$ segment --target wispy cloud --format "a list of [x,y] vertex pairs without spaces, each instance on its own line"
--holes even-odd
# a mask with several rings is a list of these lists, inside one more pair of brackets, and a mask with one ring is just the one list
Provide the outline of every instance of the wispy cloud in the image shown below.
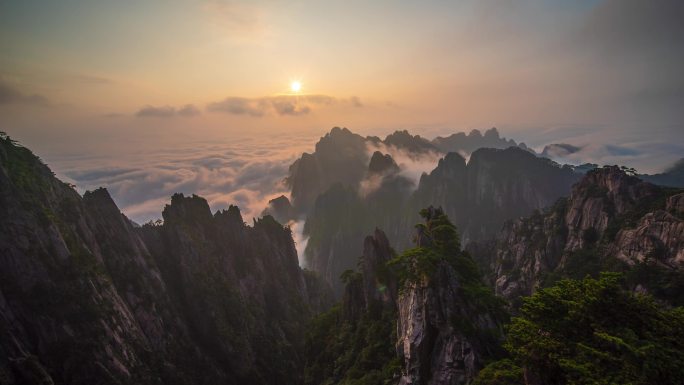
[[17,104],[36,106],[49,106],[49,101],[45,96],[38,94],[28,94],[23,92],[11,85],[6,83],[0,82],[0,105]]
[[146,106],[137,111],[135,115],[139,117],[170,118],[176,116],[186,117],[190,117],[195,116],[200,114],[200,110],[192,104],[187,104],[179,108],[171,106]]
[[266,9],[256,2],[244,2],[232,0],[210,0],[205,2],[203,8],[211,23],[231,41],[235,43],[245,43],[256,42],[268,35],[269,23],[266,21],[267,15]]
[[257,98],[232,97],[228,97],[220,101],[210,103],[206,106],[208,111],[226,113],[237,115],[245,115],[255,117],[260,117],[268,115],[291,116],[305,115],[311,112],[315,109],[327,106],[340,105],[361,108],[363,105],[358,97],[344,98],[337,98],[326,95],[315,95],[281,95]]
[[200,114],[200,110],[192,104],[186,104],[186,105],[182,107],[177,110],[177,114],[181,116],[188,117],[195,116]]
[[[624,130],[604,128],[585,133],[578,132],[564,135],[560,132],[551,132],[550,134],[559,135],[557,139],[545,147],[546,151],[542,154],[560,163],[576,164],[587,163],[593,163],[601,165],[612,165],[616,164],[634,167],[641,173],[656,173],[661,172],[670,164],[681,157],[684,152],[684,144],[678,141],[667,142],[659,138],[656,129],[652,138],[646,139],[638,132],[633,135],[626,135]],[[622,134],[621,140],[615,144],[607,144]],[[554,140],[550,136],[548,140]]]

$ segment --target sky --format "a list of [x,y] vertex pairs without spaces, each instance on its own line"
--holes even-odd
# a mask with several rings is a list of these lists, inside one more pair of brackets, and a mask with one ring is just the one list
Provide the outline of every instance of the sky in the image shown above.
[[[625,164],[646,172],[658,172],[684,155],[684,2],[676,0],[582,0],[578,1],[506,0],[454,1],[344,1],[124,0],[118,1],[64,0],[58,1],[0,0],[0,129],[30,147],[61,176],[82,188],[107,186],[125,212],[140,221],[160,212],[167,193],[177,191],[209,194],[215,208],[232,199],[254,208],[270,194],[282,191],[277,182],[285,176],[288,164],[303,151],[311,151],[316,140],[333,126],[345,126],[361,134],[385,135],[399,128],[428,137],[497,126],[502,134],[540,150],[548,143],[568,143],[583,147],[581,160]],[[275,176],[262,186],[239,178],[252,173]],[[302,82],[299,93],[289,89],[293,80]]]

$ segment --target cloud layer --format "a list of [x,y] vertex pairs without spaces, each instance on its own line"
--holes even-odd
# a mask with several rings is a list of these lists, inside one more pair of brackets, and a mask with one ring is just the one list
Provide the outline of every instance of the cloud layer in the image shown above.
[[195,116],[200,114],[200,110],[192,104],[187,104],[183,106],[178,108],[170,106],[159,106],[157,107],[148,105],[144,107],[137,111],[135,115],[139,117],[169,118],[174,116],[189,117]]
[[279,95],[259,98],[228,97],[220,101],[210,103],[206,106],[208,111],[256,117],[260,117],[269,115],[290,116],[295,116],[308,114],[314,109],[319,107],[337,105],[343,105],[357,107],[362,107],[363,105],[358,97],[346,98],[337,98],[326,95]]
[[161,212],[173,193],[197,194],[206,198],[213,210],[225,209],[231,204],[236,204],[241,210],[246,221],[261,214],[270,199],[282,194],[289,194],[283,182],[290,164],[304,151],[311,151],[315,139],[288,135],[257,139],[238,139],[200,143],[188,143],[183,147],[156,148],[143,152],[136,149],[124,154],[119,154],[103,157],[99,154],[51,159],[50,165],[60,177],[74,183],[81,192],[102,186],[107,188],[123,212],[136,222],[141,223],[161,217]]
[[49,104],[47,98],[39,94],[27,94],[7,83],[0,82],[0,105],[11,104],[19,104],[35,106],[46,106]]

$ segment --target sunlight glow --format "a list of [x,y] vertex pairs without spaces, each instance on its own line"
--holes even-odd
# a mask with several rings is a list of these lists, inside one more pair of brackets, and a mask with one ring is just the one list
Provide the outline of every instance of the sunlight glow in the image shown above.
[[292,81],[290,85],[290,88],[293,93],[297,93],[300,92],[302,85],[300,81]]

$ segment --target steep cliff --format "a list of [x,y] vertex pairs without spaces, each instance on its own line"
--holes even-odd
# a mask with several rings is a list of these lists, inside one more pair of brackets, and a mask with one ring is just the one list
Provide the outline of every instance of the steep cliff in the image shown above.
[[[151,257],[127,220],[116,210],[112,211],[112,202],[105,190],[94,191],[82,199],[73,189],[58,180],[28,149],[15,145],[8,139],[1,139],[0,144],[0,263],[0,318],[2,334],[0,349],[0,367],[5,383],[91,383],[95,377],[105,384],[122,381],[157,382],[171,374],[183,377],[186,373],[183,368],[166,367],[155,373],[153,358],[149,353],[154,349],[163,354],[186,346],[185,329],[162,310],[168,302],[163,283]],[[207,370],[209,378],[221,375]],[[171,338],[162,325],[173,333]]]
[[470,383],[487,360],[500,355],[500,343],[503,333],[502,325],[506,318],[502,303],[483,283],[477,268],[469,255],[461,250],[458,233],[442,210],[430,208],[420,212],[426,222],[417,226],[416,246],[392,262],[399,276],[401,288],[398,301],[397,350],[403,361],[402,375],[399,384],[413,384],[450,385]]
[[167,282],[174,302],[178,304],[195,341],[240,382],[261,383],[299,383],[302,379],[296,375],[303,364],[300,354],[305,324],[310,313],[309,296],[304,276],[298,265],[297,255],[290,231],[268,216],[255,221],[252,227],[245,225],[236,206],[212,215],[205,199],[196,196],[186,197],[177,193],[163,212],[164,226],[146,226],[141,231]]
[[267,208],[263,210],[261,215],[265,216],[269,215],[281,223],[285,224],[292,220],[297,220],[297,215],[291,203],[287,197],[283,195],[277,197],[269,200]]
[[120,212],[105,189],[85,193],[83,197],[58,179],[29,151],[5,137],[0,138],[0,341],[0,383],[5,384],[43,383],[48,384],[135,383],[139,384],[258,383],[301,383],[303,370],[302,343],[306,322],[316,308],[325,308],[329,302],[325,286],[299,268],[290,231],[268,216],[255,222],[252,228],[244,224],[237,207],[212,215],[204,198],[175,195],[164,211],[164,225],[137,228]]
[[467,167],[467,212],[459,216],[456,223],[465,222],[461,227],[465,233],[463,238],[467,241],[472,240],[487,239],[499,231],[504,221],[528,215],[534,210],[548,207],[559,198],[567,195],[573,184],[580,178],[569,167],[562,167],[548,159],[539,158],[528,152],[514,147],[503,150],[479,149],[472,154]]
[[502,326],[507,317],[503,309],[503,301],[495,297],[492,290],[484,285],[476,266],[468,254],[461,250],[458,232],[441,210],[431,208],[422,211],[425,222],[417,226],[416,247],[399,256],[395,255],[385,234],[376,228],[374,235],[366,238],[357,270],[348,270],[342,276],[345,286],[341,303],[338,307],[316,318],[307,339],[307,383],[344,383],[373,384],[384,383],[450,385],[470,383],[487,360],[500,357],[501,352]]
[[[419,219],[417,214],[420,209],[432,205],[442,208],[459,228],[464,242],[486,239],[495,236],[505,221],[528,215],[534,210],[543,208],[569,193],[571,186],[581,177],[568,167],[562,167],[547,159],[540,158],[516,146],[504,150],[492,149],[479,149],[473,153],[468,163],[457,153],[447,153],[429,174],[423,174],[417,186],[401,173],[390,155],[376,151],[369,161],[365,175],[357,185],[337,183],[318,195],[307,216],[305,234],[311,236],[304,254],[309,268],[318,272],[341,294],[343,286],[338,277],[344,270],[354,268],[357,256],[361,254],[362,237],[376,227],[382,228],[393,245],[400,251],[412,246],[410,240],[405,236]],[[417,151],[425,147],[415,146]],[[407,138],[412,136],[394,134]]]
[[343,185],[356,187],[365,174],[369,158],[366,148],[367,139],[344,128],[335,127],[317,143],[313,154],[305,153],[290,166],[287,182],[291,189],[291,196],[292,204],[297,213],[307,213],[311,208],[319,195],[335,184],[341,183]]
[[306,339],[306,354],[305,385],[352,383],[363,385],[396,383],[400,370],[400,362],[394,347],[396,339],[396,316],[397,280],[386,264],[396,256],[384,233],[376,228],[372,236],[367,236],[363,243],[363,253],[358,262],[358,270],[346,270],[342,276],[344,284],[344,292],[341,302],[330,310],[316,317],[311,324]]
[[[684,195],[681,190],[664,188],[647,183],[627,174],[620,167],[612,166],[591,171],[575,186],[569,198],[560,200],[544,212],[537,212],[529,217],[508,223],[490,248],[480,247],[476,253],[479,260],[489,265],[493,272],[491,277],[498,293],[511,300],[523,295],[529,295],[537,288],[565,276],[581,278],[586,274],[594,275],[603,270],[626,271],[633,286],[661,293],[665,296],[679,296],[677,288],[673,287],[684,266],[684,224],[681,213],[681,201]],[[654,274],[668,281],[653,283]]]
[[383,140],[377,137],[363,137],[345,128],[334,127],[331,131],[322,137],[316,145],[313,154],[305,153],[290,166],[286,181],[291,190],[291,196],[292,204],[297,214],[308,214],[315,204],[317,197],[335,185],[340,184],[346,188],[358,190],[362,181],[366,178],[371,163],[371,173],[374,166],[382,166],[380,158],[376,158],[375,162],[371,162],[370,149],[384,146],[393,148],[403,152],[409,156],[417,157],[430,153],[439,153],[438,149],[427,140],[417,135],[413,136],[406,131],[397,131],[389,135]]

